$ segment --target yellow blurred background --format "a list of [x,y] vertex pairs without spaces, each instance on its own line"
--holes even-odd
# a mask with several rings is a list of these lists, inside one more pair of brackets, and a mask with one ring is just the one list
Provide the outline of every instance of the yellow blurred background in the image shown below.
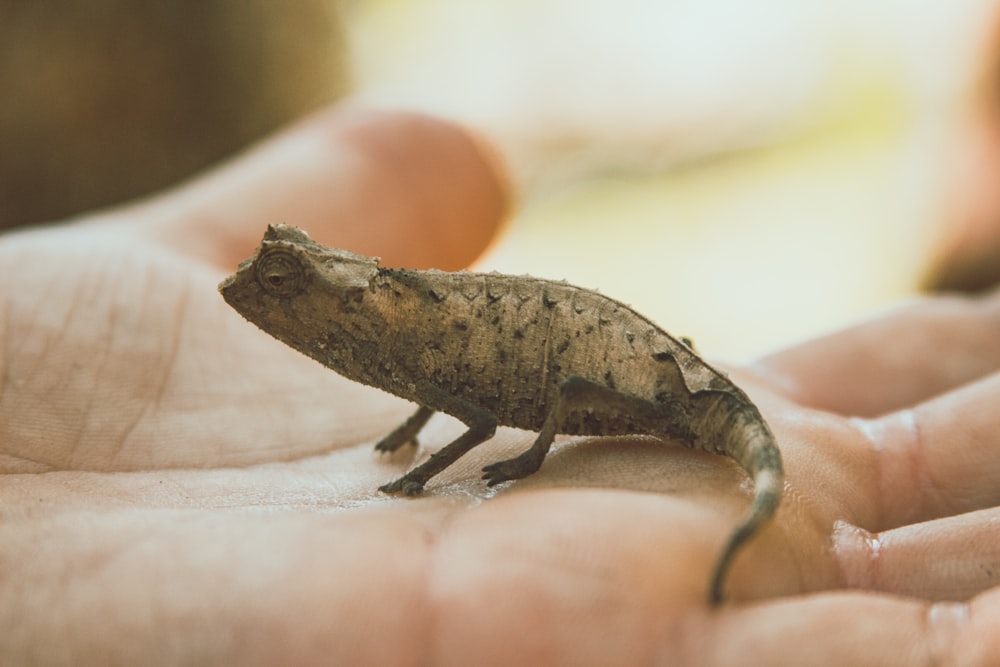
[[942,226],[947,224],[949,142],[965,115],[979,77],[996,3],[984,0],[936,1],[704,0],[700,1],[498,0],[373,0],[356,3],[346,19],[358,97],[368,104],[415,107],[462,120],[498,142],[521,189],[521,206],[507,232],[476,268],[568,279],[630,303],[674,333],[689,335],[709,357],[741,360],[857,320],[914,295]]

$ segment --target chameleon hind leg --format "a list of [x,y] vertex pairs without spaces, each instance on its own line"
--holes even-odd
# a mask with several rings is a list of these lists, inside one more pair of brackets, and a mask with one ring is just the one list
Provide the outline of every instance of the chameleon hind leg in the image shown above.
[[636,433],[647,433],[691,442],[694,438],[687,427],[687,413],[680,404],[668,402],[660,403],[640,398],[585,379],[578,376],[571,376],[561,383],[554,408],[550,411],[536,439],[530,448],[518,456],[483,467],[483,478],[491,486],[504,482],[525,477],[539,470],[556,434],[561,432],[569,416],[575,412],[586,411],[598,415],[626,415],[636,423]]

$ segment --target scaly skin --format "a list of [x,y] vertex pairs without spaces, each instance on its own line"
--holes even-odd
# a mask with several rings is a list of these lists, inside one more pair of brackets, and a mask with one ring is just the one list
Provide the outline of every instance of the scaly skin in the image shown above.
[[625,305],[591,290],[529,276],[379,269],[377,259],[319,245],[297,228],[280,225],[269,227],[257,252],[219,286],[224,299],[247,319],[266,332],[348,378],[392,393],[421,406],[415,415],[375,447],[390,452],[413,439],[435,410],[450,414],[469,426],[466,432],[398,480],[380,487],[384,492],[418,495],[429,480],[503,426],[539,431],[535,444],[520,456],[484,467],[484,478],[491,485],[528,476],[540,467],[556,433],[591,435],[649,434],[734,458],[755,481],[755,496],[750,510],[722,549],[709,585],[709,600],[720,603],[727,571],[736,551],[774,515],[780,501],[783,476],[780,453],[771,431],[746,394],[683,343]]

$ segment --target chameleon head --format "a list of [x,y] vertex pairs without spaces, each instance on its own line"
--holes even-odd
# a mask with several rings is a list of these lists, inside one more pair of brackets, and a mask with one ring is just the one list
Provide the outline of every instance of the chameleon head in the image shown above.
[[318,313],[335,313],[341,304],[369,288],[372,280],[378,274],[378,258],[367,257],[339,249],[322,246],[311,239],[305,231],[286,225],[269,225],[260,246],[251,257],[241,263],[235,273],[221,282],[218,288],[226,302],[248,320],[269,332],[307,324],[306,320]]

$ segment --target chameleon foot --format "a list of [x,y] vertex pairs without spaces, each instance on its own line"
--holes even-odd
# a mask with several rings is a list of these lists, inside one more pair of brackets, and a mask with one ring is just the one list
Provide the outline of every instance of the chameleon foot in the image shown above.
[[407,496],[415,496],[420,495],[423,491],[424,487],[423,483],[413,481],[404,476],[392,482],[380,486],[379,490],[388,494],[397,494],[401,493]]
[[404,437],[391,437],[396,434],[390,434],[390,436],[385,437],[375,445],[375,450],[384,453],[391,453],[395,452],[405,445],[409,444],[416,448],[420,445],[415,436],[408,439]]
[[489,487],[508,481],[523,478],[537,471],[541,465],[541,460],[537,460],[536,456],[531,456],[532,452],[529,450],[520,456],[492,464],[483,468],[483,477]]
[[392,453],[396,451],[404,445],[411,443],[416,447],[417,443],[416,436],[430,418],[434,411],[429,408],[421,406],[411,417],[376,444],[375,449],[380,452]]

